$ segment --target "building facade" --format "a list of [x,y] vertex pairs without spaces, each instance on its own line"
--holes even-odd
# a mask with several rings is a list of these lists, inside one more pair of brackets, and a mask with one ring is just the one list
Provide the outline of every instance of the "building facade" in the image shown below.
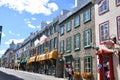
[[[92,76],[91,80],[97,80],[97,75],[96,77],[97,71],[96,63],[97,65],[96,58],[96,51],[92,48],[91,44],[95,42],[95,18],[94,14],[95,12],[94,5],[94,1],[89,0],[85,0],[87,1],[83,3],[85,4],[80,5],[77,7],[71,12],[69,12],[65,15],[59,19],[59,28],[60,26],[59,33],[59,54],[62,54],[63,56],[64,64],[63,68],[64,66],[63,72],[64,70],[64,76],[67,76],[66,71],[65,72],[66,65],[72,65],[74,70],[75,75],[73,76],[76,76],[76,73],[82,74],[83,75],[87,73],[92,73],[93,77]],[[84,76],[80,77],[78,78],[84,78]]]
[[109,70],[110,72],[109,76],[110,80],[120,80],[120,78],[118,74],[120,74],[120,51],[119,53],[120,47],[119,43],[120,37],[120,5],[119,7],[120,3],[120,0],[98,0],[95,5],[95,24],[96,44],[99,49],[97,52],[97,54],[98,60],[97,60],[99,73],[98,75],[98,79],[96,80],[105,80],[107,77],[107,75],[105,75]]

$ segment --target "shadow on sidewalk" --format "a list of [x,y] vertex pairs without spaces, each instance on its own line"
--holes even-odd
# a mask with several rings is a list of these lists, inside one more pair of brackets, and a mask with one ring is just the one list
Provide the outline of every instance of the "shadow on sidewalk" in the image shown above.
[[17,77],[13,75],[7,74],[1,71],[0,72],[0,80],[24,80],[24,79]]

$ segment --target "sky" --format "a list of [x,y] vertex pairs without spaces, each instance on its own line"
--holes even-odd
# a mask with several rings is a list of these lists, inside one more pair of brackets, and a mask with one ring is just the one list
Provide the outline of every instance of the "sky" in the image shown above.
[[19,43],[23,41],[29,36],[31,32],[34,32],[38,30],[41,30],[41,22],[44,21],[48,23],[50,23],[55,17],[61,13],[62,9],[72,10],[74,7],[75,1],[73,0],[0,0],[0,25],[3,26],[2,33],[2,35],[0,47],[0,58],[9,47],[9,45],[13,40],[15,44]]

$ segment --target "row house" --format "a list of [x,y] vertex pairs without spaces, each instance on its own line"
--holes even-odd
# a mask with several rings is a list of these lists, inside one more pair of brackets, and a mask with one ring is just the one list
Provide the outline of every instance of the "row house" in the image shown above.
[[[84,76],[78,78],[85,78],[84,74],[89,73],[93,75],[94,76],[90,79],[93,80],[97,80],[97,75],[96,77],[97,72],[96,61],[96,51],[93,49],[91,44],[95,42],[95,16],[94,1],[90,0],[85,0],[87,1],[82,2],[82,4],[78,5],[73,11],[69,12],[65,15],[64,16],[59,18],[59,50],[59,54],[61,54],[63,55],[64,65],[61,67],[64,67],[62,71],[65,71],[62,73],[64,73],[63,75],[67,76],[65,69],[67,66],[68,65],[72,65],[74,70],[74,76],[79,76],[82,74]],[[76,78],[78,77],[74,77]]]
[[97,49],[98,47],[97,56],[98,71],[99,69],[98,79],[96,80],[106,80],[107,76],[106,73],[109,71],[110,74],[109,75],[110,80],[120,80],[120,76],[117,74],[120,74],[120,0],[97,0],[97,1],[95,5],[95,30],[96,42],[95,42]]

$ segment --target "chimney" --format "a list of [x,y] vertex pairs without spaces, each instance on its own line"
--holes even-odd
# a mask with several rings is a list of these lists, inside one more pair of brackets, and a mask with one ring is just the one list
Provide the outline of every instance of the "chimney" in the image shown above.
[[47,22],[42,21],[41,24],[41,29],[43,29],[46,25],[47,27]]
[[68,10],[63,9],[61,12],[61,15],[64,15],[68,13],[70,11]]

